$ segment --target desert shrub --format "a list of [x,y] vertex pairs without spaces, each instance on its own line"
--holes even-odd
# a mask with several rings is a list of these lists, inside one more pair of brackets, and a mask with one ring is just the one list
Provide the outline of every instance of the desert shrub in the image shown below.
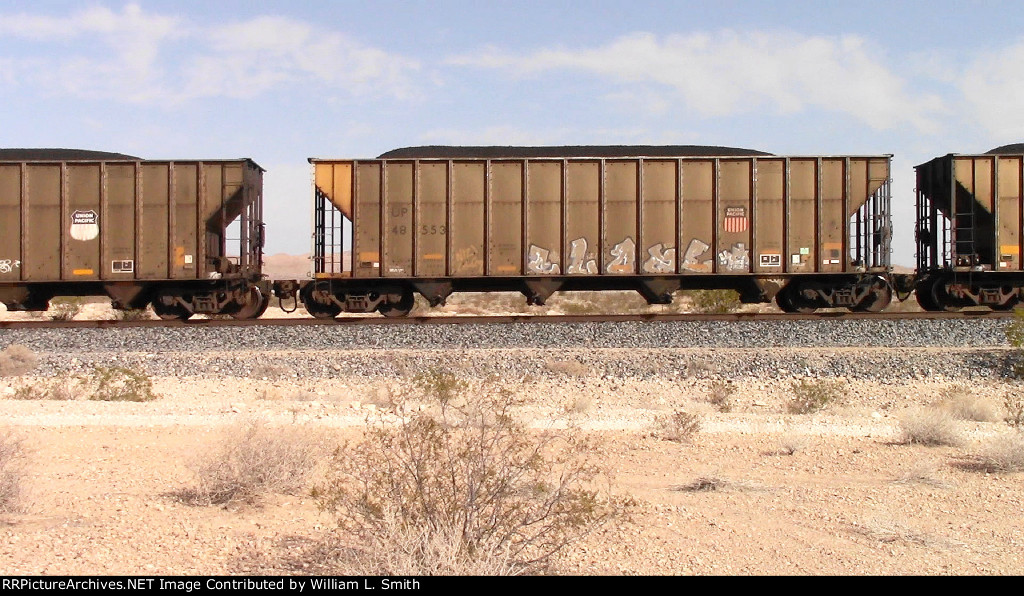
[[989,441],[983,448],[979,459],[983,468],[989,471],[1002,472],[1019,472],[1024,471],[1024,433],[1017,432],[1001,435]]
[[7,376],[14,376],[26,374],[35,368],[38,362],[38,357],[28,348],[19,344],[13,344],[0,351],[0,377]]
[[86,386],[88,399],[98,401],[125,401],[140,402],[151,401],[157,397],[153,390],[152,381],[144,371],[134,368],[116,366],[106,367],[97,365],[93,367],[92,373],[83,378],[83,382]]
[[74,319],[81,311],[84,305],[84,300],[79,297],[56,297],[49,302],[48,315],[52,320],[59,321],[69,321]]
[[576,359],[558,360],[553,358],[549,358],[544,361],[544,368],[553,373],[576,377],[587,377],[592,371],[588,366]]
[[312,474],[323,455],[320,445],[305,427],[269,427],[261,421],[249,421],[229,428],[216,448],[205,457],[192,463],[191,467],[198,480],[197,486],[182,493],[183,500],[191,504],[200,505],[235,503],[258,504],[261,499],[270,493],[293,494],[307,486]]
[[0,435],[0,512],[10,512],[18,510],[23,492],[24,464],[25,452],[23,444],[23,439],[6,430],[1,430]]
[[659,438],[676,442],[691,442],[701,428],[701,417],[697,414],[688,412],[678,408],[670,414],[659,417],[655,420],[656,428],[654,434]]
[[585,459],[593,446],[552,432],[530,433],[513,419],[511,408],[517,403],[510,393],[484,390],[455,398],[446,394],[436,415],[421,411],[409,414],[405,405],[400,403],[398,424],[388,424],[383,417],[371,425],[363,442],[345,444],[335,453],[327,482],[317,492],[323,509],[335,517],[341,530],[349,533],[356,545],[339,565],[348,573],[381,575],[462,574],[513,574],[539,572],[547,569],[554,555],[598,526],[614,511],[595,486],[602,473]]
[[154,318],[151,312],[148,308],[141,308],[139,309],[114,309],[112,316],[113,320],[128,321],[149,320]]
[[991,422],[999,419],[996,407],[991,401],[973,395],[969,387],[960,384],[945,388],[941,393],[939,405],[950,412],[956,419],[984,422]]
[[416,388],[429,398],[434,399],[445,405],[454,398],[464,393],[469,387],[469,383],[456,375],[444,369],[433,368],[414,376],[413,383]]
[[791,383],[792,396],[786,405],[787,412],[793,414],[807,414],[816,412],[821,410],[830,404],[840,401],[842,394],[842,386],[838,382],[821,379],[800,379]]
[[683,295],[689,297],[692,303],[694,312],[708,314],[723,314],[733,312],[741,306],[738,293],[733,290],[718,289],[720,290],[683,290]]
[[567,405],[565,411],[569,414],[583,415],[589,413],[594,407],[594,402],[593,398],[587,395],[582,395],[575,398]]
[[721,381],[714,381],[711,386],[708,393],[708,402],[721,412],[725,413],[730,412],[733,408],[733,402],[732,397],[736,390],[735,385]]
[[1024,395],[1014,392],[1006,395],[1004,399],[1004,406],[1006,411],[1005,422],[1012,427],[1020,430],[1024,430]]
[[955,446],[961,444],[961,438],[956,422],[951,413],[944,409],[935,407],[912,409],[902,417],[900,423],[902,438],[905,443],[918,444],[933,446]]
[[81,380],[71,376],[66,376],[50,379],[38,379],[31,382],[24,382],[15,386],[11,398],[18,400],[45,400],[68,401],[77,399],[80,394],[81,386]]

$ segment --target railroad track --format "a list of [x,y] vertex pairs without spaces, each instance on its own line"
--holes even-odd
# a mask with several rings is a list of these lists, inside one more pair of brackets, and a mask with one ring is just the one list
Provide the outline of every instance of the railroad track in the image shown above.
[[306,318],[269,318],[238,320],[229,318],[177,320],[84,320],[66,321],[44,320],[22,320],[0,321],[0,329],[93,328],[162,327],[287,326],[388,325],[508,324],[558,324],[604,322],[736,321],[760,322],[765,321],[893,320],[932,320],[981,318],[988,319],[1013,318],[1014,312],[982,310],[966,310],[954,312],[905,312],[875,313],[834,311],[803,314],[771,313],[679,314],[562,315],[502,315],[480,316],[415,316],[396,318],[386,318],[375,314],[366,316],[345,316],[332,319]]

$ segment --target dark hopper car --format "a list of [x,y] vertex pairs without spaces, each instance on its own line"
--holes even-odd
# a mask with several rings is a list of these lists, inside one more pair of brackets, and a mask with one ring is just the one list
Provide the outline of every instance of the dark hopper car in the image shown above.
[[[378,312],[395,317],[410,312],[416,292],[436,306],[454,292],[519,291],[537,305],[559,290],[636,290],[652,303],[667,303],[678,289],[735,289],[745,303],[775,301],[790,313],[831,306],[874,312],[888,305],[894,292],[890,264],[890,156],[777,156],[755,151],[718,147],[587,146],[583,147],[421,147],[396,150],[375,159],[315,159],[313,278],[299,287],[279,284],[279,296],[297,291],[309,313],[330,318],[342,312]],[[351,223],[352,239],[344,235]]]
[[0,149],[0,300],[10,310],[45,310],[53,296],[108,295],[116,308],[141,308],[151,304],[160,318],[187,318],[195,313],[230,314],[239,318],[257,317],[265,311],[270,297],[270,285],[262,276],[262,169],[249,159],[200,161],[151,161],[120,154],[74,150]]

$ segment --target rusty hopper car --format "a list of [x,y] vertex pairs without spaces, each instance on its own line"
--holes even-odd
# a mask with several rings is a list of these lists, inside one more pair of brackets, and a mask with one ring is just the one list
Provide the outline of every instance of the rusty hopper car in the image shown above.
[[1022,202],[1024,195],[1024,145],[1010,145],[979,155],[949,154],[916,166],[917,206],[917,277],[915,286],[918,303],[927,310],[952,310],[981,305],[1000,310],[1012,309],[1020,300],[1024,279],[1022,240],[1024,229]]
[[262,169],[249,159],[214,161],[148,161],[122,155],[60,150],[3,150],[0,157],[0,300],[11,310],[44,310],[53,296],[108,295],[116,308],[140,308],[150,304],[161,318],[187,318],[194,313],[227,313],[243,319],[261,315],[269,301],[269,283],[262,280]]
[[[668,303],[678,289],[735,289],[746,303],[775,300],[787,311],[810,311],[819,307],[845,306],[855,310],[879,311],[891,300],[889,182],[891,156],[780,157],[753,151],[714,147],[429,147],[398,150],[373,160],[313,159],[315,185],[314,276],[299,292],[307,309],[316,316],[331,317],[343,311],[378,312],[391,316],[408,314],[417,291],[435,306],[455,291],[519,291],[533,304],[540,304],[556,290],[638,290],[650,303]],[[345,221],[351,221],[352,239],[344,239]],[[341,257],[350,246],[350,263]]]

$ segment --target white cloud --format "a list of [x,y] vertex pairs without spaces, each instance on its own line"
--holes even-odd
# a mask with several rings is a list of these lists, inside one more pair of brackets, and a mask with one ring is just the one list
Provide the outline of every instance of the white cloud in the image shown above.
[[967,105],[967,111],[998,141],[1018,141],[1024,138],[1024,109],[1021,102],[1024,97],[1024,40],[1011,46],[982,54],[964,69],[960,82],[960,87]]
[[406,97],[415,94],[411,74],[419,67],[416,61],[358,43],[342,34],[284,17],[257,17],[244,21],[212,26],[200,25],[175,16],[151,14],[132,3],[119,12],[100,7],[87,9],[65,18],[27,14],[0,14],[0,44],[7,38],[28,41],[18,45],[18,55],[0,63],[0,78],[13,84],[38,87],[50,94],[141,103],[171,104],[207,97],[251,97],[291,85],[321,85],[347,93],[367,93]]
[[857,36],[830,37],[806,36],[796,33],[723,31],[716,34],[669,35],[662,38],[645,32],[621,37],[605,45],[588,49],[549,49],[518,56],[491,47],[477,54],[451,58],[450,64],[507,70],[522,77],[554,71],[578,71],[593,74],[648,95],[653,91],[668,95],[664,101],[676,103],[681,99],[685,107],[707,116],[721,116],[770,109],[780,114],[791,114],[814,108],[849,114],[875,129],[888,129],[906,123],[926,132],[935,129],[934,117],[944,109],[941,100],[935,95],[915,96],[907,91],[903,80],[883,64],[879,52],[869,41]]

